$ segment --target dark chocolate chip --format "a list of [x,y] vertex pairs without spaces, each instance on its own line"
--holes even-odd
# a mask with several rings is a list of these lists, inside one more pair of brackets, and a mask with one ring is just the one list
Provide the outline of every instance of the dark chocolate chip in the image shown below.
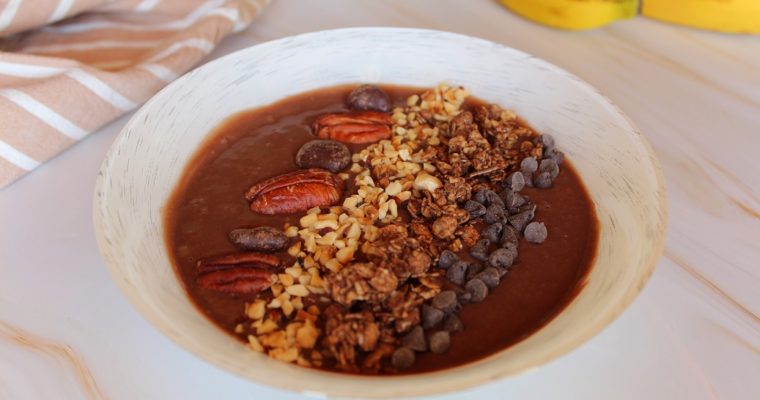
[[490,190],[485,191],[486,204],[489,206],[497,205],[502,208],[504,208],[505,207],[503,199],[495,192]]
[[474,194],[473,199],[474,200],[484,205],[487,203],[486,196],[487,189],[480,189]]
[[412,367],[415,362],[415,354],[413,350],[409,348],[405,347],[400,347],[394,351],[391,358],[391,362],[394,368],[396,368],[400,370],[404,370]]
[[530,174],[534,172],[538,169],[538,163],[536,159],[537,158],[530,156],[532,157],[527,157],[522,160],[520,166],[521,171],[526,172]]
[[518,193],[511,191],[505,191],[504,195],[505,199],[505,205],[510,211],[524,205],[527,201],[524,196]]
[[515,254],[511,251],[507,249],[503,248],[499,248],[492,252],[489,257],[488,262],[492,267],[507,268],[511,267],[514,261]]
[[296,155],[296,164],[301,168],[319,168],[326,169],[332,172],[337,172],[346,168],[351,161],[351,152],[345,145],[339,142],[330,140],[313,140],[304,144],[298,151]]
[[564,153],[558,150],[554,149],[550,149],[550,150],[544,152],[543,157],[544,158],[550,158],[554,160],[558,165],[561,165],[564,160]]
[[517,260],[518,254],[518,247],[517,243],[504,243],[501,248],[508,251],[512,254],[513,262]]
[[440,354],[445,352],[449,349],[450,343],[450,336],[449,332],[445,331],[439,331],[432,334],[429,339],[430,347],[430,351],[435,354]]
[[452,290],[445,290],[436,295],[432,300],[431,305],[447,314],[456,311],[459,307],[457,300],[457,294]]
[[484,282],[479,279],[475,278],[467,282],[465,288],[471,295],[470,302],[474,303],[478,303],[484,300],[488,293],[488,287]]
[[421,308],[421,320],[423,328],[427,329],[431,328],[436,325],[442,320],[444,316],[444,312],[436,308],[424,304]]
[[427,350],[427,345],[425,337],[423,328],[421,326],[417,325],[408,333],[401,339],[401,344],[406,347],[416,351],[422,352]]
[[493,243],[498,243],[500,239],[503,226],[501,223],[496,223],[489,225],[481,231],[481,237],[486,239]]
[[544,134],[542,135],[541,136],[541,140],[544,146],[544,150],[553,149],[555,146],[555,142],[554,137],[548,134]]
[[504,207],[498,204],[488,205],[484,219],[487,224],[499,223],[503,223],[507,217],[507,213]]
[[508,186],[512,191],[519,192],[524,188],[525,184],[525,179],[524,175],[520,172],[512,172],[507,179]]
[[464,282],[466,272],[468,267],[468,263],[464,261],[457,261],[447,270],[446,275],[447,279],[453,283],[461,286]]
[[486,212],[486,207],[482,204],[473,200],[469,200],[465,203],[464,208],[469,214],[471,219],[477,218],[483,216]]
[[527,225],[523,233],[526,240],[532,243],[538,244],[543,243],[546,239],[548,235],[547,228],[543,222],[532,222]]
[[475,278],[480,280],[484,282],[488,288],[494,288],[498,286],[500,278],[500,273],[496,268],[492,267],[488,267],[483,271],[478,274]]
[[550,188],[552,185],[552,180],[551,176],[549,172],[542,172],[537,176],[535,181],[534,182],[535,187],[539,188],[544,189]]
[[530,188],[534,187],[533,180],[533,174],[531,173],[526,172],[522,172],[525,182],[525,186]]
[[266,226],[252,228],[244,228],[232,230],[229,234],[229,238],[232,243],[243,250],[269,252],[273,252],[282,250],[288,245],[289,241],[288,237],[280,230]]
[[458,332],[463,330],[463,324],[460,319],[456,314],[450,314],[444,322],[443,327],[444,330],[450,332]]
[[540,162],[539,171],[543,173],[548,172],[552,180],[556,179],[560,171],[559,167],[554,159],[548,158],[550,159],[544,159]]
[[500,240],[499,242],[502,247],[504,247],[508,244],[512,244],[517,245],[519,241],[519,236],[517,232],[514,227],[510,225],[506,225],[502,231]]
[[467,273],[465,278],[465,282],[473,278],[485,268],[485,265],[481,263],[472,263],[468,265]]
[[470,249],[469,254],[474,258],[481,261],[486,261],[488,258],[488,248],[490,245],[490,241],[487,239],[481,239],[476,242],[476,244]]
[[439,268],[447,269],[457,261],[459,260],[458,256],[450,250],[444,250],[441,254],[439,258],[438,265]]
[[508,218],[509,223],[519,232],[522,232],[525,227],[532,219],[534,215],[533,211],[527,210],[513,215]]
[[361,85],[352,91],[347,98],[348,107],[354,110],[367,110],[385,112],[390,111],[391,104],[389,96],[381,89],[372,85]]

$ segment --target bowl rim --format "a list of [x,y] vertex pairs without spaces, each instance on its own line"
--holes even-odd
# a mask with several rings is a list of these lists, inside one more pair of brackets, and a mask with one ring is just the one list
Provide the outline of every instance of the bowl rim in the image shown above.
[[[242,48],[199,66],[168,84],[142,105],[125,124],[111,145],[99,169],[93,195],[93,225],[99,251],[113,281],[132,306],[150,325],[178,347],[209,364],[250,382],[311,396],[339,398],[354,396],[353,394],[340,392],[321,392],[299,389],[258,379],[218,362],[175,339],[145,308],[138,295],[117,277],[121,276],[118,264],[110,262],[106,254],[111,244],[107,237],[107,222],[99,211],[103,205],[102,199],[110,173],[111,161],[118,156],[117,147],[128,138],[127,132],[139,117],[142,110],[151,108],[166,91],[187,81],[199,70],[213,69],[227,59],[256,47],[277,46],[286,41],[314,41],[324,35],[361,33],[369,36],[375,33],[389,34],[420,33],[469,41],[511,52],[553,73],[569,79],[586,95],[595,96],[625,123],[624,129],[640,141],[651,165],[656,182],[657,204],[661,212],[662,227],[652,239],[653,247],[645,267],[636,281],[632,281],[628,291],[621,296],[616,308],[610,311],[607,319],[600,320],[580,334],[567,341],[550,355],[539,358],[535,357],[527,362],[524,368],[518,371],[495,370],[470,381],[459,384],[453,391],[460,391],[491,382],[520,375],[566,355],[579,347],[601,332],[622,314],[641,292],[652,275],[664,250],[669,216],[666,187],[661,165],[650,143],[633,122],[616,104],[596,88],[579,77],[543,59],[500,43],[478,37],[441,30],[393,27],[359,27],[322,30],[292,35]],[[503,349],[473,362],[442,370],[402,376],[359,376],[319,370],[310,370],[317,374],[325,374],[333,376],[387,383],[404,379],[425,377],[433,375],[450,374],[488,360],[507,350]],[[442,387],[437,389],[415,391],[404,396],[450,393],[452,388]],[[362,396],[369,398],[384,397],[383,393],[369,393]],[[184,287],[182,283],[172,272],[180,285]]]

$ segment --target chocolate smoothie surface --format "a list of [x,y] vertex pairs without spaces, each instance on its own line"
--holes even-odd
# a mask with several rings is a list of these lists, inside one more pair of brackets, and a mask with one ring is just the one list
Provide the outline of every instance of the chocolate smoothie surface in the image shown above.
[[[206,257],[239,251],[230,241],[228,233],[236,228],[266,226],[282,229],[285,224],[297,225],[304,212],[285,215],[266,215],[253,212],[244,195],[251,186],[268,178],[297,170],[295,156],[301,146],[314,138],[312,123],[321,115],[348,111],[346,98],[355,85],[325,88],[297,95],[257,109],[245,111],[231,117],[216,130],[197,151],[170,199],[165,212],[166,242],[177,273],[192,300],[209,319],[236,338],[247,343],[247,333],[241,332],[240,324],[245,323],[245,306],[263,294],[232,295],[199,287],[197,262]],[[542,244],[530,243],[520,234],[519,256],[497,287],[493,288],[482,302],[464,304],[458,315],[464,328],[452,334],[448,350],[440,354],[419,352],[413,365],[402,371],[384,369],[379,373],[420,373],[460,366],[484,358],[508,347],[538,330],[560,312],[582,288],[596,252],[598,229],[593,204],[570,160],[564,160],[559,174],[549,189],[525,188],[520,192],[536,205],[535,220],[545,223],[549,235]],[[381,85],[395,106],[404,105],[409,95],[422,93],[425,89]],[[461,107],[465,111],[486,104],[470,96]],[[285,267],[291,265],[295,259],[284,252],[279,253]],[[361,150],[367,144],[347,144],[352,153]],[[317,367],[334,370],[334,364],[327,360]],[[350,194],[353,185],[347,184],[345,193]],[[347,372],[377,373],[361,369]]]

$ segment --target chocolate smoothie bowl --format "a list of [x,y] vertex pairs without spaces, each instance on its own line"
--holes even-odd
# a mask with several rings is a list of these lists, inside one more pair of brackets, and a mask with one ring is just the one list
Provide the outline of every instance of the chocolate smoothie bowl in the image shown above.
[[263,108],[243,112],[226,121],[199,151],[168,204],[166,238],[178,272],[195,303],[213,321],[255,350],[278,360],[341,372],[380,374],[424,372],[462,365],[503,349],[548,322],[579,290],[596,252],[597,222],[591,202],[577,175],[549,135],[540,135],[522,123],[513,112],[468,96],[465,89],[442,85],[430,90],[365,85],[332,87],[294,96]]
[[619,110],[587,84],[548,63],[491,42],[443,32],[402,29],[351,29],[313,33],[265,43],[216,60],[178,79],[137,111],[114,143],[99,173],[94,202],[95,235],[112,277],[139,313],[171,340],[207,362],[258,383],[324,397],[402,397],[455,391],[529,371],[580,346],[616,318],[641,290],[652,271],[664,241],[666,210],[661,172],[648,144]]

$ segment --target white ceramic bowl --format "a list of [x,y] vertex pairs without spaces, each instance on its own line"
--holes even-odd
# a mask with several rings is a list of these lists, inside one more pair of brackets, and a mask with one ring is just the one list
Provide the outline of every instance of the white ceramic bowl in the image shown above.
[[[322,31],[268,42],[231,54],[201,67],[175,81],[146,103],[132,118],[115,141],[102,166],[95,193],[94,222],[100,248],[114,280],[139,312],[170,339],[208,362],[258,383],[324,396],[396,397],[454,391],[526,371],[569,352],[602,330],[634,299],[650,276],[663,247],[666,224],[666,200],[661,172],[650,146],[621,111],[589,85],[569,73],[532,56],[492,42],[451,33],[415,29],[371,28]],[[513,346],[476,363],[444,371],[401,377],[358,377],[307,369],[275,361],[245,348],[205,318],[190,301],[173,270],[164,244],[162,212],[189,159],[212,130],[231,114],[271,103],[286,96],[325,86],[362,82],[376,82],[432,87],[441,82],[466,86],[474,95],[514,110],[540,132],[553,134],[579,172],[592,197],[601,226],[596,260],[583,290],[562,313],[535,334]]]

